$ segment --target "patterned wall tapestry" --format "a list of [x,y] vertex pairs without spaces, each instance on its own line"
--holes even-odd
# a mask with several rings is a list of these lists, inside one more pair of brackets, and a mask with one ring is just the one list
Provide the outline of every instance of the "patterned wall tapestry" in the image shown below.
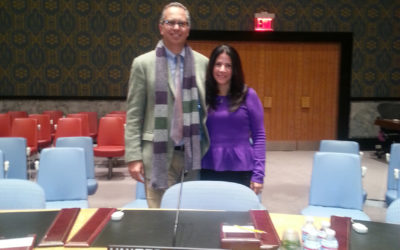
[[[13,0],[1,0],[0,5],[0,96],[5,97],[21,96],[82,97],[105,97],[116,98],[125,96],[131,62],[134,57],[153,48],[160,37],[158,31],[157,23],[163,5],[170,1],[146,0]],[[395,0],[234,0],[188,0],[183,2],[192,13],[192,29],[203,30],[253,30],[253,21],[254,13],[264,11],[276,13],[274,28],[278,31],[354,32],[351,97],[400,97],[400,2]]]

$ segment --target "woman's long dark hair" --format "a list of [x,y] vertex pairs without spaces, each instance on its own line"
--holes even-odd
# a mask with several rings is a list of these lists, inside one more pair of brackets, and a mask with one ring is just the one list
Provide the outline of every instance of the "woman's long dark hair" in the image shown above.
[[206,102],[209,107],[215,110],[217,105],[218,85],[216,81],[213,76],[213,70],[217,59],[220,54],[225,53],[229,56],[232,62],[232,74],[229,92],[228,91],[229,108],[231,112],[236,111],[241,104],[244,100],[247,93],[247,88],[244,82],[244,76],[243,72],[240,58],[238,52],[232,47],[228,45],[219,45],[212,51],[209,62],[207,70],[206,79]]

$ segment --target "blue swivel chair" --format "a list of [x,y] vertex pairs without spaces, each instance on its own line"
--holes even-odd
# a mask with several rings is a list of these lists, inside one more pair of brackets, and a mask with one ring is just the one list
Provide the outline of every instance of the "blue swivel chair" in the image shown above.
[[400,143],[394,143],[391,145],[390,152],[390,157],[388,169],[387,182],[387,190],[385,194],[385,200],[388,206],[389,205],[390,205],[392,201],[396,199],[399,194],[398,188],[400,188],[400,179],[396,178],[394,173],[396,169],[400,170]]
[[[322,140],[321,139],[320,144],[319,152],[329,152],[346,153],[350,153],[358,155],[361,155],[359,148],[359,144],[357,142],[353,141],[333,140]],[[363,188],[363,200],[365,203],[366,197],[367,199],[367,193]],[[362,171],[364,168],[366,171],[366,167],[362,167]]]
[[387,209],[386,214],[386,221],[387,223],[400,224],[400,198],[398,198],[391,203]]
[[2,151],[0,149],[0,179],[3,179],[5,175],[4,172],[4,164],[5,160],[4,159],[4,155]]
[[146,198],[145,187],[144,183],[140,182],[137,182],[136,187],[136,189],[135,200],[123,206],[123,208],[148,208],[147,200]]
[[363,211],[362,188],[360,161],[360,155],[343,153],[321,152],[317,152],[314,156],[312,175],[309,196],[309,205],[300,212],[304,215],[325,217],[336,216],[346,216],[354,219],[370,221],[370,219]]
[[26,147],[27,149],[26,139],[21,137],[2,137],[0,140],[0,149],[4,154],[5,160],[9,162],[9,168],[7,174],[7,178],[12,179],[28,179],[27,164],[27,154]]
[[86,169],[87,182],[88,194],[92,195],[97,191],[98,185],[97,181],[95,177],[95,169],[93,149],[93,139],[90,137],[85,137],[81,136],[83,137],[59,137],[56,142],[56,147],[77,147],[85,149]]
[[28,180],[12,179],[0,179],[0,209],[45,209],[45,194],[43,189],[36,183]]
[[81,208],[88,208],[88,194],[85,161],[86,163],[84,149],[80,148],[62,147],[55,147],[53,148],[46,148],[42,150],[40,158],[40,163],[38,172],[37,183],[44,189],[46,197],[46,208],[55,208],[59,209],[76,207]]
[[[182,194],[180,208],[185,209],[223,210],[230,211],[247,211],[253,209],[265,209],[265,207],[261,204],[257,195],[249,188],[243,185],[231,182],[217,181],[189,181],[183,183],[182,190]],[[178,202],[181,183],[174,185],[167,189],[162,198],[161,204],[161,208],[176,209]]]

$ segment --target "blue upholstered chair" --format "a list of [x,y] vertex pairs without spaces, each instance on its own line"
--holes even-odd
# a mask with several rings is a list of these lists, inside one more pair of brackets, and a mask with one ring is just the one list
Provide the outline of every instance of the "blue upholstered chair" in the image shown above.
[[0,179],[3,179],[5,175],[4,172],[4,164],[5,160],[3,152],[0,149]]
[[387,204],[388,205],[400,195],[399,193],[400,189],[400,179],[396,179],[394,172],[397,168],[400,172],[400,143],[394,143],[391,145],[390,152],[390,156],[388,169],[387,182],[387,190],[385,194],[385,200]]
[[[358,143],[354,141],[334,140],[322,140],[321,139],[320,144],[319,152],[329,152],[346,153],[350,153],[358,155],[362,155],[362,154],[359,149],[359,145]],[[363,199],[364,203],[367,197],[367,192],[363,189]],[[362,171],[366,171],[366,167],[362,167]]]
[[27,145],[26,143],[26,139],[21,137],[2,137],[0,140],[0,150],[2,150],[4,154],[4,159],[9,162],[9,168],[7,174],[7,178],[12,179],[28,179],[27,166],[27,153],[26,149]]
[[365,220],[369,221],[370,219],[363,211],[362,187],[360,161],[360,156],[355,154],[324,152],[317,152],[314,156],[312,175],[309,196],[309,205],[300,212],[305,215],[325,217],[329,217],[333,215],[350,217],[359,220]]
[[36,183],[28,180],[12,179],[0,179],[0,209],[45,209],[45,194],[43,189]]
[[[247,211],[253,209],[265,209],[259,200],[258,196],[249,188],[243,185],[231,182],[217,181],[189,181],[183,183],[182,196],[180,208],[185,209],[223,210],[232,211]],[[161,208],[176,209],[178,202],[181,183],[174,185],[167,189],[162,198],[161,204]]]
[[400,224],[400,198],[398,198],[391,203],[387,209],[386,214],[386,221],[387,223]]
[[69,208],[73,207],[86,208],[88,207],[88,199],[87,182],[85,162],[85,154],[84,149],[80,148],[64,147],[56,147],[54,148],[46,148],[42,150],[40,158],[40,163],[38,172],[37,183],[44,189],[46,197],[46,208]]
[[144,183],[140,182],[137,182],[136,187],[135,198],[136,199],[131,202],[123,206],[123,208],[148,208],[147,200],[146,198],[145,187]]
[[90,137],[85,137],[81,136],[83,137],[61,137],[57,139],[56,143],[56,147],[77,147],[85,149],[86,170],[87,182],[88,194],[91,195],[95,193],[98,187],[98,185],[97,181],[95,177],[95,169],[93,149],[93,139]]
[[320,146],[319,151],[322,152],[329,152],[348,153],[359,154],[360,152],[358,143],[354,141],[331,140],[321,140],[320,142]]

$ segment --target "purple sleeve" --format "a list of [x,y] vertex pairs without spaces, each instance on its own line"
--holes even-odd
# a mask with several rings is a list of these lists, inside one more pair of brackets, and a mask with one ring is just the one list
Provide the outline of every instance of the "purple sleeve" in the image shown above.
[[258,97],[256,92],[250,87],[246,99],[246,105],[248,109],[249,113],[251,133],[251,137],[253,142],[254,162],[254,166],[253,173],[251,180],[252,182],[263,183],[265,172],[266,146],[266,138],[264,126],[264,109],[259,98]]

